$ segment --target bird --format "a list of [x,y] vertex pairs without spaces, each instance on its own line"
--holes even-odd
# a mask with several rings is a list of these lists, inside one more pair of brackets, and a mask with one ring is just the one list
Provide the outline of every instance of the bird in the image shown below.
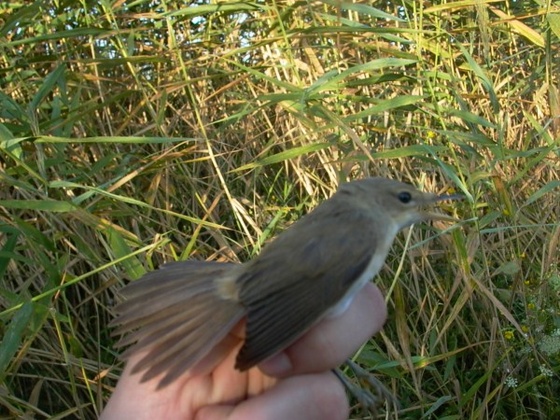
[[168,263],[125,286],[120,293],[122,300],[115,308],[117,316],[110,324],[114,334],[122,337],[115,346],[119,349],[128,347],[120,356],[125,360],[142,352],[132,368],[132,374],[142,374],[141,383],[160,376],[158,389],[166,386],[204,360],[241,321],[245,319],[245,336],[243,344],[237,355],[234,368],[240,371],[246,371],[286,348],[321,320],[338,316],[346,310],[358,292],[379,273],[399,231],[415,223],[428,220],[457,220],[443,214],[430,212],[430,208],[440,201],[460,199],[461,195],[439,195],[420,191],[411,185],[387,178],[372,177],[342,183],[334,194],[273,239],[255,258],[243,263],[190,260]]

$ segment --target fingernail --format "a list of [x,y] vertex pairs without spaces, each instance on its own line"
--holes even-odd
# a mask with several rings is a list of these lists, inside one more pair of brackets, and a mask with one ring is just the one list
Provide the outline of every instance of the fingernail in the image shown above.
[[293,368],[290,358],[283,352],[282,352],[274,356],[273,356],[259,364],[259,368],[266,374],[270,376],[281,376],[291,372]]

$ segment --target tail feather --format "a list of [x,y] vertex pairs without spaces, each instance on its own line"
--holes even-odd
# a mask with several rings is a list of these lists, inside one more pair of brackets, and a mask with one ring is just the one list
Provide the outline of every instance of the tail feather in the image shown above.
[[180,316],[177,313],[176,305],[183,306],[179,303],[169,308],[162,310],[157,313],[132,320],[122,324],[115,328],[112,333],[113,336],[122,336],[118,343],[114,347],[120,348],[131,344],[137,340],[137,336],[134,332],[126,335],[122,335],[141,327],[143,327],[142,331],[146,334],[150,333],[153,330],[157,330],[157,325],[164,325],[173,321],[174,319],[173,315]]
[[120,293],[126,300],[119,304],[115,310],[121,315],[111,322],[109,326],[124,325],[149,317],[178,303],[184,303],[188,299],[193,299],[197,296],[207,294],[210,290],[214,290],[214,285],[212,279],[224,273],[232,264],[206,263],[210,265],[223,265],[227,267],[209,269],[197,264],[192,268],[189,260],[188,262],[167,264],[158,270],[149,273],[140,279],[124,287]]
[[122,354],[124,358],[131,354],[128,352],[133,349],[136,350],[146,346],[155,346],[170,339],[173,336],[179,336],[179,334],[187,335],[203,322],[203,312],[198,308],[190,308],[188,313],[194,313],[193,317],[189,319],[185,317],[185,310],[183,305],[178,305],[168,310],[161,316],[147,320],[142,323],[141,328],[125,336],[115,345],[120,348],[137,342],[136,347],[130,348]]
[[178,376],[183,372],[193,366],[211,351],[231,330],[241,317],[235,317],[236,314],[232,312],[226,323],[224,323],[217,328],[212,328],[219,326],[214,325],[206,329],[199,328],[189,335],[177,336],[175,341],[170,343],[164,342],[154,348],[135,366],[134,371],[141,372],[139,371],[146,370],[142,378],[143,381],[151,379],[163,372],[167,372],[161,382],[168,381],[171,376]]
[[188,261],[165,265],[161,268],[126,286],[122,291],[125,301],[117,306],[116,310],[119,315],[110,325],[117,327],[113,334],[126,334],[117,344],[117,348],[133,344],[121,356],[124,360],[147,348],[147,352],[133,367],[132,373],[144,372],[142,382],[164,373],[158,387],[164,386],[193,366],[212,350],[231,330],[245,314],[245,309],[238,302],[221,298],[215,288],[215,279],[227,274],[234,264]]
[[[158,348],[157,356],[153,359],[154,364],[166,355],[167,352],[172,351],[174,346],[181,342],[190,342],[203,344],[200,335],[209,334],[213,334],[220,326],[213,327],[210,323],[208,317],[208,306],[195,306],[187,309],[181,308],[176,308],[180,311],[167,319],[159,322],[148,324],[143,328],[131,334],[134,341],[137,342],[136,348],[131,348],[123,353],[124,357],[129,356],[132,352],[148,346],[156,348],[161,346],[163,348]],[[185,351],[196,346],[190,345]],[[223,320],[224,316],[219,318]]]
[[[114,332],[115,335],[122,334],[137,328],[142,327],[142,328],[123,337],[115,346],[119,348],[137,341],[141,338],[152,340],[157,339],[167,331],[167,325],[176,328],[178,324],[182,329],[196,321],[199,314],[202,315],[215,303],[215,297],[211,292],[196,299],[183,298],[183,300],[158,312],[145,314],[132,320],[125,320]],[[186,311],[192,314],[192,318],[185,318]],[[184,304],[188,299],[188,305]],[[157,299],[162,299],[159,295]],[[116,321],[120,321],[119,317]]]
[[[196,273],[198,277],[191,277],[189,282],[193,287],[200,285],[204,286],[206,279],[212,275],[218,275],[238,265],[233,263],[225,263],[201,261],[181,261],[179,262],[173,262],[162,265],[158,270],[150,272],[141,278],[129,284],[121,292],[128,297],[136,295],[144,295],[147,293],[157,291],[168,286],[173,287],[177,278],[184,278],[192,273]],[[158,278],[155,283],[152,278]]]

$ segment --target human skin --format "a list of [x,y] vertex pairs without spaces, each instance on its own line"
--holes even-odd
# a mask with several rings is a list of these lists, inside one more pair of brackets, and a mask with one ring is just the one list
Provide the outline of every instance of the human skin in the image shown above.
[[234,420],[259,419],[274,420],[278,419],[339,420],[348,419],[349,407],[344,388],[331,370],[341,364],[359,348],[361,344],[381,329],[386,319],[387,311],[384,299],[378,288],[372,284],[368,284],[357,295],[348,309],[338,317],[323,320],[281,353],[244,372],[234,370],[235,358],[242,344],[242,337],[231,338],[227,345],[228,353],[208,372],[194,375],[188,372],[163,389],[156,389],[160,377],[141,383],[141,374],[130,375],[131,367],[142,355],[136,355],[130,359],[105,409],[101,415],[101,420],[118,419],[177,419],[200,420],[229,419]]

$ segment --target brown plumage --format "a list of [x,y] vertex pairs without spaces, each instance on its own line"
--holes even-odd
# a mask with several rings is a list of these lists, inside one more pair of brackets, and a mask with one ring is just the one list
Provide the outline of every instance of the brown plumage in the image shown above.
[[141,350],[148,353],[133,367],[133,372],[143,372],[142,381],[165,373],[158,386],[165,386],[194,366],[222,341],[235,325],[246,316],[246,338],[237,358],[235,368],[244,371],[287,347],[325,316],[338,314],[348,306],[356,292],[380,270],[396,234],[403,228],[421,220],[447,217],[422,211],[420,207],[445,199],[455,199],[459,196],[440,196],[421,192],[406,184],[382,178],[370,178],[341,185],[338,192],[277,237],[254,259],[244,264],[191,261],[169,263],[126,286],[122,291],[125,301],[117,306],[118,317],[110,324],[117,327],[114,334],[126,334],[117,345],[121,347],[134,344],[121,355],[124,359]]

